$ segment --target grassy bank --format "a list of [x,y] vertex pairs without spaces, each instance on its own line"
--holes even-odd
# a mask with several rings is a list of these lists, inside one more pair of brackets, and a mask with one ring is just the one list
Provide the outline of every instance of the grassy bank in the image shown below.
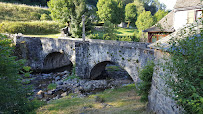
[[[128,36],[132,36],[135,30],[134,28],[119,28],[121,27],[115,29],[115,34],[118,36],[122,36],[123,37]],[[102,31],[99,31],[95,30],[94,29],[93,34],[98,34],[99,38],[102,39],[104,34],[106,34]]]
[[42,35],[53,34],[57,34],[59,33],[61,28],[65,27],[65,25],[57,22],[51,21],[35,21],[29,22],[15,21],[17,22],[10,21],[6,21],[1,23],[0,24],[0,33],[9,33],[13,34],[18,33],[34,35]]
[[48,20],[50,19],[50,15],[49,17],[50,12],[47,10],[49,9],[37,7],[24,5],[16,4],[6,3],[0,2],[0,22],[7,20],[8,21],[25,21],[40,20],[41,16],[44,14],[46,14],[48,16],[47,19]]
[[[145,104],[140,102],[139,103],[140,96],[137,95],[135,91],[135,86],[136,85],[133,84],[117,89],[109,89],[97,94],[82,98],[76,97],[74,97],[74,93],[64,98],[50,102],[49,104],[44,106],[37,110],[37,114],[55,114],[53,113],[60,114],[77,114],[81,113],[90,114],[110,114],[108,113],[115,114],[138,114],[142,113],[143,114],[147,113],[145,110]],[[95,102],[96,97],[97,98],[101,98],[103,102]]]

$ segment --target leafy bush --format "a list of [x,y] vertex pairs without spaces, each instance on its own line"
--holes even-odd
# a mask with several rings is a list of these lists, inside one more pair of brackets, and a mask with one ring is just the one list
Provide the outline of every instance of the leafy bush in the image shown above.
[[52,83],[48,85],[47,89],[49,90],[56,89],[57,84]]
[[32,20],[40,20],[41,14],[36,12],[30,12],[30,14],[29,19]]
[[40,20],[51,20],[51,17],[48,15],[44,13],[44,14],[41,15]]
[[109,21],[105,21],[103,30],[105,34],[103,36],[103,40],[116,40],[117,38],[116,33],[115,35],[114,25],[115,24],[113,24]]
[[90,34],[88,37],[88,38],[93,39],[99,39],[99,35],[97,34]]
[[121,37],[120,36],[119,41],[132,41],[132,40],[130,36],[126,36],[125,37]]
[[138,86],[138,94],[141,95],[141,101],[143,102],[147,102],[148,100],[148,96],[151,86],[152,78],[153,74],[153,70],[154,64],[151,60],[150,62],[148,61],[147,65],[141,70],[139,74],[139,78],[142,80]]
[[19,74],[20,69],[24,68],[23,67],[24,62],[21,60],[16,60],[16,58],[17,57],[13,56],[13,47],[11,47],[11,40],[5,37],[7,36],[0,35],[0,79],[0,112],[3,113],[27,113],[35,109],[36,108],[38,108],[33,105],[34,102],[28,100],[28,98],[31,94],[31,90],[27,85],[26,87],[22,85],[21,81],[22,77]]
[[48,34],[57,33],[59,32],[61,28],[65,27],[66,26],[62,24],[57,22],[47,21],[34,21],[32,22],[2,22],[0,25],[0,33],[10,33],[14,34],[15,33],[32,34]]
[[172,90],[171,94],[170,94],[175,101],[177,101],[178,104],[183,107],[186,113],[195,114],[202,114],[203,110],[203,82],[202,78],[203,74],[203,43],[203,29],[201,29],[201,32],[197,35],[193,35],[198,32],[193,28],[197,28],[196,27],[191,25],[187,30],[189,30],[188,34],[185,29],[183,29],[181,34],[176,37],[172,38],[170,42],[168,43],[172,45],[172,46],[169,50],[171,56],[170,61],[165,64],[163,68],[167,69],[170,71],[165,76],[166,83]]
[[[32,68],[28,66],[24,66],[22,71],[19,71],[24,74],[24,77],[30,77],[30,73],[32,73],[31,69]],[[23,70],[24,70],[24,71],[23,72]]]

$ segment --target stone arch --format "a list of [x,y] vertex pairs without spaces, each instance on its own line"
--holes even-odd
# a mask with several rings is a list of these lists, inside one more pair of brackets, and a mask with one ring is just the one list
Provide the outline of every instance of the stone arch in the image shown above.
[[100,62],[93,66],[93,67],[90,71],[90,79],[94,79],[92,80],[97,79],[95,80],[100,79],[104,79],[106,76],[107,75],[105,69],[106,71],[106,66],[109,65],[114,65],[125,71],[125,72],[128,76],[124,78],[130,78],[132,80],[134,79],[129,75],[128,71],[123,68],[122,67],[121,65],[115,62],[109,61],[102,61],[104,62]]
[[69,59],[68,55],[64,53],[58,52],[51,52],[53,53],[49,53],[45,58],[43,63],[43,67],[44,71],[51,72],[56,72],[54,71],[58,72],[62,71],[67,70],[71,72],[73,65],[73,64]]

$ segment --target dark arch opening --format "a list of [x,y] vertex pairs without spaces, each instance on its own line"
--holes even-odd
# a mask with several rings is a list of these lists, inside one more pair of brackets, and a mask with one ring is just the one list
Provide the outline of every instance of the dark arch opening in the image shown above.
[[95,65],[92,69],[90,73],[90,78],[94,80],[107,79],[126,79],[130,80],[134,81],[133,80],[126,70],[121,67],[117,64],[113,62],[109,61],[103,61],[105,62],[101,62]]
[[67,55],[63,53],[58,52],[55,52],[48,54],[44,60],[43,66],[44,72],[61,72],[66,70],[70,72],[71,72],[71,71],[73,67],[73,66],[72,62],[68,59],[68,55]]

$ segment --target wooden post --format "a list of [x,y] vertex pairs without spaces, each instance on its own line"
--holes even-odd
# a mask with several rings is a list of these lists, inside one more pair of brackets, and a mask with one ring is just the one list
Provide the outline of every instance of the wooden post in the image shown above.
[[85,15],[82,15],[82,19],[83,27],[83,33],[82,34],[83,42],[85,42]]

